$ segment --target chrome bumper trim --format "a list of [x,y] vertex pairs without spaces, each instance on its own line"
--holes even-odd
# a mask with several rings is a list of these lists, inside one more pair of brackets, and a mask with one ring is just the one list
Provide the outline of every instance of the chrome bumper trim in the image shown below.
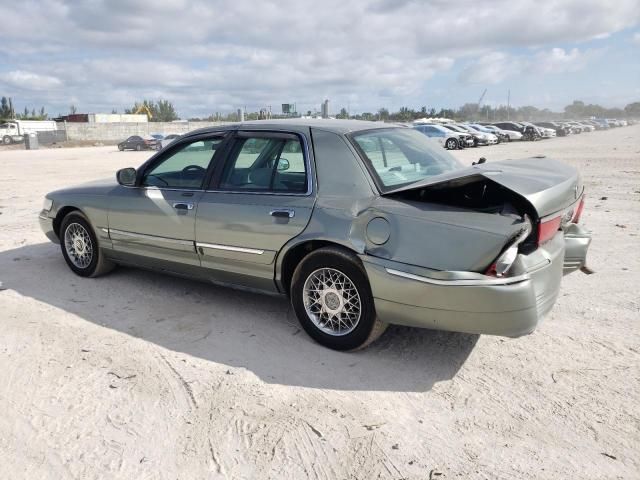
[[262,255],[264,252],[264,250],[254,249],[251,248],[237,247],[225,245],[213,244],[196,242],[196,247],[209,249],[229,251],[236,252],[246,253],[258,255]]
[[441,280],[417,275],[393,269],[385,268],[386,272],[392,275],[401,277],[420,282],[430,284],[448,286],[485,286],[506,285],[523,282],[530,279],[529,272],[518,276],[510,277],[490,278],[490,277],[478,279],[463,279]]

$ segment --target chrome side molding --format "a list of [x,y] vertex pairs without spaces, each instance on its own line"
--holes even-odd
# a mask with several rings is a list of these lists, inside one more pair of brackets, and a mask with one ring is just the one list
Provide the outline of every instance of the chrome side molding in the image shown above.
[[196,242],[196,247],[199,248],[228,251],[260,255],[264,254],[264,250],[224,245],[204,243]]
[[116,229],[109,229],[109,236],[113,235],[134,238],[142,240],[146,240],[160,242],[168,243],[178,245],[190,246],[193,248],[193,241],[175,239],[145,234],[136,233],[118,230]]

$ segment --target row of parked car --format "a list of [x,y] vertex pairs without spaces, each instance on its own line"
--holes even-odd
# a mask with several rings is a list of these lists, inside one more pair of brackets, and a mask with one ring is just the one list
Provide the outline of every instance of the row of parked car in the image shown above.
[[606,119],[594,119],[577,121],[573,120],[538,122],[514,122],[510,121],[490,123],[486,122],[468,123],[416,123],[412,125],[413,128],[436,140],[447,149],[458,149],[497,144],[502,142],[519,141],[531,141],[594,131],[629,125],[628,120]]
[[[485,122],[469,123],[414,123],[412,127],[430,137],[434,138],[447,149],[459,149],[498,144],[503,142],[518,141],[531,141],[559,136],[564,136],[628,125],[632,121],[612,119],[594,119],[577,121],[571,120],[539,122],[514,122],[510,121],[490,123]],[[131,136],[118,144],[119,150],[160,150],[168,145],[181,135],[175,134],[163,135],[158,133],[145,136]]]

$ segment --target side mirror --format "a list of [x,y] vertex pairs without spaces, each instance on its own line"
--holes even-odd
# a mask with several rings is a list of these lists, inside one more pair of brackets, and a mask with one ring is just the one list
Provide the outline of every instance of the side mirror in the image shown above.
[[117,171],[116,176],[117,180],[120,185],[127,186],[134,186],[136,181],[136,169],[131,167],[125,168]]
[[472,165],[482,164],[486,162],[486,158],[484,157],[480,157],[478,161],[479,162],[473,162]]
[[277,171],[285,171],[289,169],[290,168],[290,164],[288,160],[285,158],[280,158],[278,162],[277,169]]

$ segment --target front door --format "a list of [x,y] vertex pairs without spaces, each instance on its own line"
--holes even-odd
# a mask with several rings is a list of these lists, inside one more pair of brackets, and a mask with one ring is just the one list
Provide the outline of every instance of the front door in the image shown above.
[[222,135],[210,135],[180,142],[139,171],[135,187],[119,186],[112,196],[109,214],[109,233],[116,254],[133,255],[142,263],[171,262],[178,272],[185,269],[179,267],[200,266],[200,261],[195,249],[195,220],[198,203],[203,193],[203,185],[212,166],[214,157],[223,140]]
[[259,132],[241,131],[236,133],[223,164],[218,165],[209,189],[200,198],[196,223],[196,245],[203,266],[211,277],[218,281],[264,290],[275,291],[274,274],[274,264],[276,256],[285,243],[302,232],[309,222],[315,199],[310,161],[306,138],[298,134],[278,132]]

